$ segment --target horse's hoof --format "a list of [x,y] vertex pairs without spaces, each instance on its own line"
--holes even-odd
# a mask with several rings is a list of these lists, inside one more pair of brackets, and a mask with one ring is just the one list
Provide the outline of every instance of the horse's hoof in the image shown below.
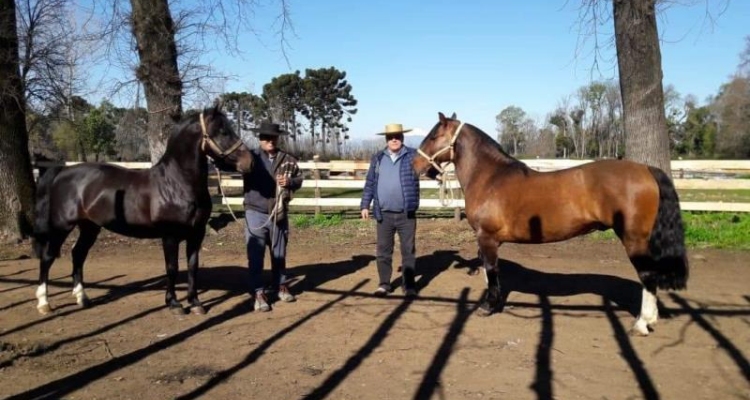
[[180,316],[187,314],[186,310],[184,309],[180,306],[172,306],[174,307],[170,307],[170,312],[171,310],[172,314]]
[[37,308],[40,314],[43,315],[47,315],[52,313],[52,310],[49,304],[44,304],[46,305],[38,306],[37,307]]
[[91,306],[91,302],[88,298],[84,298],[77,301],[77,303],[80,308],[87,308]]
[[467,274],[471,276],[475,276],[479,274],[479,269],[477,268],[470,268],[467,273]]
[[649,335],[650,333],[649,326],[644,322],[646,321],[638,320],[628,332],[630,336],[635,336],[644,337]]
[[490,306],[487,304],[481,304],[476,310],[476,314],[479,316],[483,317],[487,317],[493,314],[494,313],[494,309]]
[[201,305],[196,305],[198,306],[192,306],[190,309],[191,313],[197,315],[205,315],[207,312],[205,308]]

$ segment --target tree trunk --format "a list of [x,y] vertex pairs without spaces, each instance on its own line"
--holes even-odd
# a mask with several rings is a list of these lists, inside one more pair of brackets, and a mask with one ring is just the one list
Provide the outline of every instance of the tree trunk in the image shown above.
[[618,68],[623,105],[623,115],[625,138],[625,158],[631,160],[660,168],[671,177],[669,142],[664,106],[664,98],[662,80],[661,58],[655,10],[655,0],[613,0],[613,7]]
[[147,134],[152,163],[156,163],[164,153],[167,140],[172,128],[182,116],[182,84],[177,62],[177,52],[175,40],[175,27],[170,12],[167,0],[131,0],[132,12],[132,29],[136,40],[140,64],[136,72],[137,78],[143,85],[149,115],[147,129]]
[[18,41],[16,25],[15,0],[0,0],[0,138],[0,210],[0,238],[19,240],[26,238],[32,233],[35,187],[30,157],[28,150],[28,136],[26,128],[24,92],[19,70]]

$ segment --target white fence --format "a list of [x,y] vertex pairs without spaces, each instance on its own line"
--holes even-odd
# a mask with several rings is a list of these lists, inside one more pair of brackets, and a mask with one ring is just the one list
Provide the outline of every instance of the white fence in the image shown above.
[[[314,207],[316,211],[326,208],[346,209],[359,207],[360,197],[326,197],[324,191],[331,189],[344,189],[361,190],[364,186],[364,175],[370,164],[366,161],[341,161],[325,162],[308,161],[299,163],[301,170],[310,172],[303,183],[303,188],[314,188],[314,197],[295,197],[289,205],[293,207]],[[750,176],[750,160],[676,160],[671,162],[675,186],[679,189],[721,190],[750,190],[750,179],[739,179],[730,177],[737,174]],[[750,212],[750,203],[714,201],[689,201],[680,203],[683,210],[701,211]],[[447,185],[458,197],[446,204],[439,199],[422,197],[419,208],[454,209],[458,213],[464,206],[458,181],[450,180]],[[521,160],[532,168],[541,171],[547,171],[567,168],[586,163],[591,160],[545,159]],[[221,186],[226,189],[242,187],[242,180],[237,176],[222,174]],[[216,204],[242,205],[242,197],[230,196],[223,200],[217,196],[214,200]],[[132,163],[111,163],[128,168],[141,169],[148,168],[152,165],[147,162]],[[420,183],[422,190],[438,189],[438,182],[425,180]],[[218,183],[215,177],[211,180],[213,185]],[[41,167],[50,163],[39,163]],[[77,164],[69,161],[66,165]]]

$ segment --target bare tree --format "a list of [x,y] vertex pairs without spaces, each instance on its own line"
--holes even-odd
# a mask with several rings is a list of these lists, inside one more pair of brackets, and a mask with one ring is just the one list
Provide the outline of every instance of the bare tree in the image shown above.
[[0,0],[0,138],[0,210],[0,237],[18,240],[28,237],[32,232],[32,228],[35,187],[28,148],[28,139],[25,120],[25,105],[23,84],[19,71],[19,48],[17,32],[15,0]]
[[[110,93],[114,96],[131,89],[136,85],[142,85],[149,117],[147,133],[152,161],[158,160],[163,152],[168,134],[175,122],[180,119],[187,99],[194,101],[197,108],[206,104],[209,99],[218,95],[217,89],[223,86],[216,83],[226,81],[229,77],[211,67],[202,57],[209,49],[220,50],[235,55],[242,55],[241,44],[237,42],[240,33],[244,31],[253,32],[253,13],[258,4],[253,0],[236,0],[232,1],[210,0],[203,2],[170,2],[166,0],[129,0],[130,9],[116,0],[109,0],[112,14],[104,32],[110,39],[106,54],[122,69],[135,71],[136,80],[116,81]],[[286,0],[278,0],[281,7],[276,25],[283,51],[286,45],[286,33],[292,29]],[[136,56],[131,52],[131,48],[138,50]]]
[[658,167],[671,176],[670,150],[666,119],[664,109],[664,95],[662,83],[661,53],[656,18],[656,0],[613,0],[614,11],[615,33],[621,94],[623,99],[623,126],[626,133],[625,146],[625,158]]

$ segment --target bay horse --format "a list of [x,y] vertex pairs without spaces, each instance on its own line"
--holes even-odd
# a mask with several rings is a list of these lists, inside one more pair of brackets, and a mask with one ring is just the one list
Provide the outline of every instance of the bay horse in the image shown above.
[[416,172],[434,177],[443,172],[441,163],[453,162],[455,174],[464,193],[466,219],[475,232],[480,257],[487,282],[487,292],[478,309],[481,315],[489,315],[501,308],[502,301],[497,251],[501,243],[545,243],[562,241],[597,230],[613,229],[621,241],[643,285],[641,308],[631,333],[647,336],[658,318],[656,291],[660,289],[685,289],[688,276],[688,263],[684,241],[684,231],[677,192],[669,176],[657,168],[625,160],[601,160],[562,170],[539,173],[506,153],[496,141],[476,127],[439,112],[439,121],[422,141],[412,165]]
[[221,109],[221,103],[217,102],[215,106],[186,117],[175,126],[162,158],[148,170],[133,170],[106,163],[83,163],[68,167],[52,167],[38,180],[33,247],[39,260],[39,285],[36,291],[38,311],[43,315],[51,312],[47,292],[49,270],[55,259],[60,256],[60,248],[72,230],[78,226],[79,236],[72,249],[72,269],[73,293],[79,306],[85,307],[90,304],[83,287],[83,266],[88,253],[102,228],[126,236],[140,238],[161,238],[166,267],[167,285],[165,299],[168,308],[176,314],[186,313],[175,294],[180,243],[185,240],[188,265],[188,281],[187,300],[192,313],[204,314],[205,310],[197,296],[197,277],[200,250],[212,208],[212,201],[208,189],[208,156],[217,168],[229,171],[248,172],[252,166],[252,156]]

